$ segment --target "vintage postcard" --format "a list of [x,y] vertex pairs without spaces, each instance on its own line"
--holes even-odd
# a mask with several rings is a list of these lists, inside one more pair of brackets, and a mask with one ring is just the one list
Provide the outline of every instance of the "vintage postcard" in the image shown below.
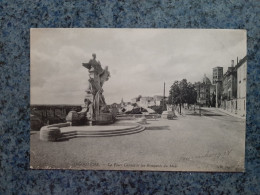
[[30,30],[31,44],[31,77],[30,96],[31,114],[30,165],[31,169],[65,169],[88,170],[129,170],[152,171],[185,171],[208,172],[243,172],[245,155],[246,111],[247,61],[246,30],[207,29],[90,29],[35,28]]

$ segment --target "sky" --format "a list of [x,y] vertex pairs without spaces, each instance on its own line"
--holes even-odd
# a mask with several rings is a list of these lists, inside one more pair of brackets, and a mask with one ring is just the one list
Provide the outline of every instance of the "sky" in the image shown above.
[[105,99],[108,104],[119,103],[123,97],[123,101],[131,101],[131,99],[139,95],[146,96],[163,95],[163,86],[165,81],[166,89],[166,97],[169,93],[169,90],[174,81],[184,79],[192,83],[203,80],[204,73],[212,82],[212,69],[218,65],[224,67],[224,73],[231,64],[231,60],[242,59],[246,54],[246,30],[202,29],[121,29],[69,28],[65,29],[59,28],[32,28],[30,35],[30,44],[31,48],[30,55],[31,67],[30,65],[31,83],[31,104],[80,104],[84,103],[85,91],[88,87],[88,70],[82,66],[82,63],[87,63],[92,58],[92,54],[95,53],[103,68],[107,65],[111,76],[103,86]]

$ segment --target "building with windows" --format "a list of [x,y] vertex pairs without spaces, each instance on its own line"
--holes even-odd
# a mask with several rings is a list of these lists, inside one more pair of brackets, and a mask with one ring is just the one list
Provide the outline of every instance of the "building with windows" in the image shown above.
[[246,94],[247,76],[247,56],[246,56],[241,60],[239,61],[235,68],[236,68],[237,74],[237,114],[241,116],[246,116]]
[[202,82],[195,82],[195,89],[197,93],[197,102],[200,103],[201,106],[206,106],[211,107],[209,106],[214,106],[212,100],[213,95],[214,97],[214,87],[211,82],[209,78],[208,78],[205,73],[204,76],[202,80]]
[[229,66],[227,71],[223,76],[223,85],[222,83],[223,91],[222,89],[221,108],[222,108],[232,113],[236,113],[237,107],[237,100],[236,102],[237,94],[237,72],[235,67],[234,66],[234,62],[232,59],[230,68]]
[[[163,96],[159,95],[156,95],[152,97],[148,96],[144,97],[141,96],[137,97],[131,99],[131,103],[133,104],[137,104],[138,106],[146,108],[154,106],[162,106],[163,100]],[[166,102],[166,98],[165,96],[165,100]]]
[[237,71],[235,67],[234,66],[234,62],[232,59],[232,63],[230,68],[229,66],[227,71],[223,76],[223,84],[222,99],[224,99],[231,100],[236,98],[237,96]]
[[221,104],[221,99],[223,79],[223,67],[216,67],[214,68],[213,69],[212,85],[213,83],[215,90],[215,96],[216,98],[214,102],[215,102],[215,107],[219,107]]
[[222,108],[232,113],[237,114],[240,116],[245,116],[246,114],[246,93],[247,71],[247,57],[245,56],[242,60],[238,61],[238,59],[235,68],[234,66],[234,62],[232,59],[231,65],[226,72],[223,77],[223,84],[222,99],[221,108]]
[[223,78],[223,67],[216,67],[214,68],[213,69],[213,74],[212,83],[214,86],[217,82],[221,82]]
[[223,75],[223,67],[217,67],[213,68],[213,71],[212,84],[209,79],[205,74],[201,82],[195,82],[195,89],[197,93],[197,103],[200,103],[201,106],[208,106],[221,108],[231,113],[233,113],[243,117],[245,117],[246,113],[246,96],[247,74],[247,55],[243,59],[239,60],[237,58],[237,63],[238,64],[234,65],[234,60],[231,61],[231,65]]
[[155,104],[154,99],[153,101],[153,97],[152,97],[146,96],[148,97],[141,97],[139,102],[137,104],[141,107],[145,107],[145,108],[150,106],[154,106]]
[[157,95],[156,94],[153,98],[155,103],[155,106],[161,106],[163,102],[163,96]]

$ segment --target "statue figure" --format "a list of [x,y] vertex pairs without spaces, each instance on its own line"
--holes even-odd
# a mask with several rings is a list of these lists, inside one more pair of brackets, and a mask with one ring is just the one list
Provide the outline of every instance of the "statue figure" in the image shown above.
[[100,62],[96,60],[96,54],[92,54],[92,59],[88,61],[90,62],[88,63],[83,63],[83,66],[89,70],[89,86],[87,90],[86,91],[87,93],[86,98],[92,103],[93,107],[92,117],[91,117],[93,121],[97,120],[97,119],[101,113],[109,113],[109,109],[107,107],[104,96],[103,95],[103,90],[102,88],[106,80],[107,82],[110,76],[110,73],[107,66],[103,69]]
[[103,90],[102,88],[106,80],[107,82],[110,76],[110,73],[107,66],[103,69],[100,62],[96,60],[96,54],[92,54],[92,59],[87,63],[83,63],[83,66],[88,69],[89,73],[89,85],[86,91],[86,95],[84,100],[85,104],[85,105],[82,106],[82,110],[79,112],[75,112],[75,111],[68,114],[67,121],[72,123],[73,124],[81,124],[83,123],[88,124],[92,124],[92,121],[96,123],[101,123],[105,124],[114,121],[112,115],[107,106],[103,94]]
[[83,107],[82,105],[82,109],[79,113],[78,111],[78,114],[81,115],[85,116],[87,120],[92,120],[93,106],[93,105],[89,99],[85,98],[84,103],[85,103]]
[[92,54],[93,59],[89,60],[89,63],[83,63],[83,66],[90,70],[92,69],[99,75],[101,75],[104,71],[102,67],[101,68],[101,64],[100,62],[96,60],[96,54]]

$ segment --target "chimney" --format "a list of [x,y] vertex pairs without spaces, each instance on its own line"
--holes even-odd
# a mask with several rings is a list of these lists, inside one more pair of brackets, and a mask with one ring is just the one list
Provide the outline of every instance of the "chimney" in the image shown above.
[[237,58],[237,65],[238,63],[238,56]]
[[234,60],[231,60],[231,67],[234,67]]

